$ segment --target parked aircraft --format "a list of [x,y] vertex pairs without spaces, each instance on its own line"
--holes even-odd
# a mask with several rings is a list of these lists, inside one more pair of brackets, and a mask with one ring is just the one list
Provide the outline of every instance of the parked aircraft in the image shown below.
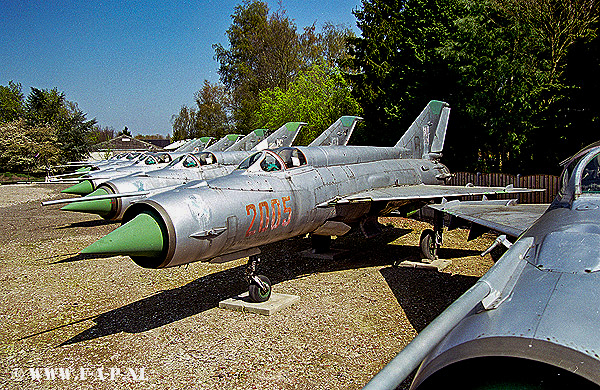
[[[178,152],[160,152],[156,153],[146,153],[142,154],[140,159],[131,164],[125,165],[112,165],[81,175],[78,179],[80,182],[62,191],[64,193],[84,195],[91,194],[101,184],[113,179],[138,174],[142,174],[158,170],[167,167],[173,160],[184,155],[186,153]],[[232,146],[243,137],[236,134],[230,134],[223,137],[218,141],[204,150],[215,152],[221,152]],[[259,142],[262,140],[252,134],[252,138]],[[205,146],[205,141],[200,143]]]
[[[169,190],[193,180],[207,180],[231,173],[242,160],[258,150],[269,148],[290,147],[305,123],[299,122],[288,122],[268,137],[258,137],[250,143],[244,140],[250,139],[252,133],[225,151],[220,153],[207,151],[196,154],[188,154],[175,161],[166,168],[148,173],[131,175],[108,181],[102,184],[92,193],[83,198],[44,202],[44,204],[70,203],[62,208],[62,210],[97,214],[106,219],[120,220],[129,205],[146,197]],[[340,118],[311,143],[312,146],[345,145],[349,139],[359,118],[355,116],[345,116]]]
[[597,388],[600,384],[600,338],[598,332],[600,305],[596,289],[600,284],[600,142],[584,149],[567,160],[560,180],[561,188],[555,199],[544,212],[526,205],[462,202],[451,202],[433,207],[438,210],[517,238],[513,245],[502,235],[496,242],[511,247],[483,277],[430,324],[381,371],[366,385],[365,389],[394,389],[420,364],[412,389],[460,388],[473,389],[582,389]]
[[458,187],[443,185],[451,173],[438,160],[441,155],[450,108],[445,102],[431,101],[394,147],[343,146],[282,148],[257,152],[247,158],[229,175],[207,181],[196,181],[167,192],[163,192],[131,205],[123,216],[123,225],[85,249],[81,253],[128,255],[139,265],[148,268],[163,268],[199,261],[222,262],[247,257],[250,298],[256,301],[267,301],[272,291],[267,276],[258,275],[256,269],[259,260],[260,246],[295,236],[311,233],[318,250],[327,247],[331,235],[345,235],[355,223],[368,235],[376,234],[376,217],[391,210],[420,208],[425,202],[442,197],[522,191],[511,188]]

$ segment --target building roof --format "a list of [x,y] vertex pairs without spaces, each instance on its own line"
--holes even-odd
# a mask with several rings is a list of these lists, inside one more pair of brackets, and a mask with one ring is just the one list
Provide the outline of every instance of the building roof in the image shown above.
[[120,135],[110,140],[93,145],[90,149],[90,151],[104,151],[108,150],[117,151],[131,151],[136,150],[153,151],[157,151],[162,150],[162,147],[157,146],[152,144],[152,143],[141,140],[125,135]]

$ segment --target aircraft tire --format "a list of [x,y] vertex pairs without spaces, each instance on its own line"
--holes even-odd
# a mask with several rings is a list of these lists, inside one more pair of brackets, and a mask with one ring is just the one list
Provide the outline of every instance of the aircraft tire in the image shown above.
[[262,275],[258,275],[258,278],[268,286],[268,288],[266,291],[262,291],[260,287],[255,283],[251,282],[249,286],[249,297],[252,302],[258,303],[267,301],[270,297],[271,293],[271,285],[270,281],[266,276]]
[[435,242],[435,233],[432,229],[427,229],[422,232],[420,239],[420,245],[421,251],[425,258],[429,260],[434,260],[438,259],[437,254],[437,246]]

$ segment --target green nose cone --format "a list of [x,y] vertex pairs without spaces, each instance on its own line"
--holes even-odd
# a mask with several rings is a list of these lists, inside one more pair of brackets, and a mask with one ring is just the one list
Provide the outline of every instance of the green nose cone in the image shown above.
[[86,195],[90,194],[94,190],[92,182],[88,180],[85,180],[81,182],[61,191],[63,193],[73,194]]
[[[103,200],[82,201],[68,204],[61,208],[61,210],[66,211],[70,211],[94,214],[97,214],[101,216],[105,216],[109,214],[112,210],[112,204],[117,200],[113,199],[101,199]],[[100,188],[86,196],[106,195],[110,193],[103,188]]]
[[147,213],[141,213],[125,224],[116,229],[80,252],[83,254],[125,255],[133,257],[158,257],[162,254],[164,246],[164,241],[163,232],[160,225],[153,216]]
[[90,167],[80,167],[82,168],[78,168],[75,172],[80,173],[85,173],[91,171],[92,168]]

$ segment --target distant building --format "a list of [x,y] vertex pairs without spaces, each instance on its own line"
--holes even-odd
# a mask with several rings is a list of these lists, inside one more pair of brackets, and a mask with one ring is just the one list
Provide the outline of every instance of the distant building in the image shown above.
[[145,139],[144,141],[152,144],[162,149],[163,149],[171,143],[169,139]]
[[120,135],[110,140],[96,144],[90,147],[90,154],[93,159],[104,159],[116,153],[131,151],[161,151],[163,148],[150,142],[141,140],[125,135]]

